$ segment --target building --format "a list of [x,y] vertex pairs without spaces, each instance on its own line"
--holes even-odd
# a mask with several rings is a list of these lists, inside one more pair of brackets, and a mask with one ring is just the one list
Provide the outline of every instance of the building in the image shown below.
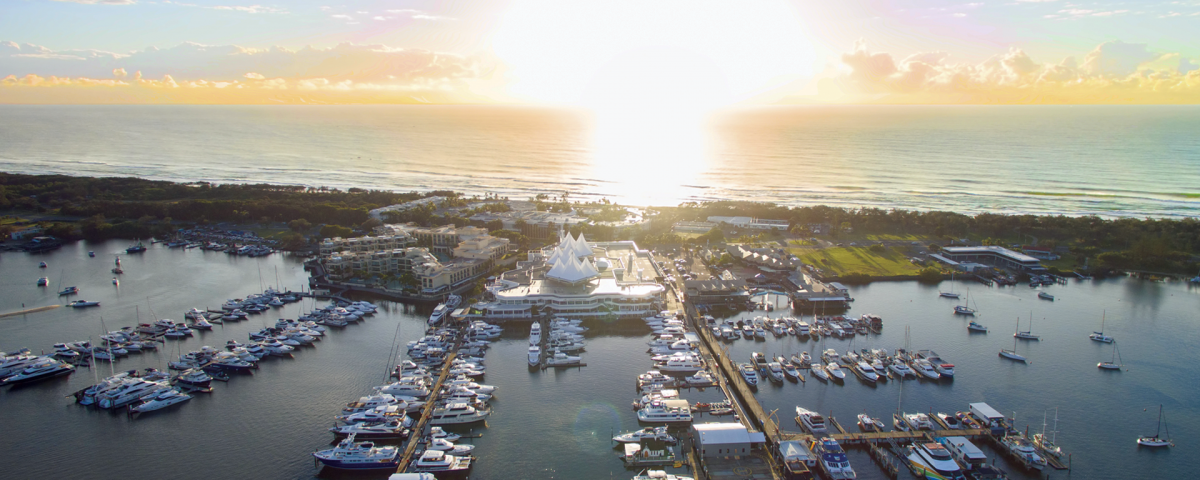
[[755,448],[765,444],[765,435],[761,432],[750,432],[746,426],[739,423],[701,423],[690,426],[695,448],[703,459],[750,455]]
[[329,255],[340,252],[363,253],[401,249],[415,244],[416,240],[411,236],[403,232],[397,232],[391,234],[350,238],[335,237],[323,239],[319,249],[321,255]]
[[352,278],[360,272],[366,276],[381,277],[387,275],[399,277],[408,274],[413,275],[422,293],[439,293],[462,285],[488,272],[491,262],[484,259],[454,259],[444,263],[439,260],[425,248],[412,247],[372,252],[343,252],[331,255],[323,259],[324,266],[331,276],[337,279],[344,280]]
[[714,278],[707,280],[688,280],[684,282],[686,298],[690,302],[700,305],[724,305],[735,306],[744,305],[749,300],[750,294],[745,280],[735,279]]
[[709,216],[706,221],[716,224],[722,223],[737,227],[753,229],[760,229],[765,230],[770,229],[786,231],[790,223],[786,220],[758,219],[753,217],[743,216],[727,217],[729,216]]
[[427,205],[431,205],[435,207],[443,203],[446,198],[439,196],[432,196],[401,204],[391,205],[375,209],[368,212],[370,217],[381,220],[386,220],[385,215],[388,212],[397,212]]
[[1041,270],[1040,259],[999,246],[961,246],[959,247],[943,247],[940,255],[945,258],[960,263],[964,262],[987,263],[999,267],[1017,270]]
[[657,276],[649,252],[641,249],[632,241],[589,243],[582,234],[577,238],[564,234],[555,246],[528,253],[528,261],[518,262],[516,269],[504,273],[487,288],[493,300],[473,305],[462,317],[494,320],[535,318],[545,315],[558,315],[571,318],[640,317],[661,311],[664,287],[653,280]]
[[702,222],[683,221],[675,223],[672,227],[673,232],[695,233],[706,233],[717,227],[717,223],[707,222]]
[[12,240],[22,240],[33,237],[36,237],[42,234],[44,230],[40,225],[34,225],[15,230],[11,232],[10,236]]

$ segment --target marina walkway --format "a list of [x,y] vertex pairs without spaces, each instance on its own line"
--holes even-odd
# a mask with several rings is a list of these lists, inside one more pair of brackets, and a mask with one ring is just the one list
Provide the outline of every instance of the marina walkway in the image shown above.
[[0,318],[23,315],[31,313],[35,313],[55,309],[61,307],[61,305],[47,305],[49,306],[34,307],[12,312],[0,313]]
[[420,418],[411,431],[409,441],[402,455],[401,461],[396,473],[406,473],[416,449],[425,435],[427,424],[436,406],[438,397],[443,383],[449,375],[453,361],[457,354],[457,345],[446,358],[443,368],[428,397]]

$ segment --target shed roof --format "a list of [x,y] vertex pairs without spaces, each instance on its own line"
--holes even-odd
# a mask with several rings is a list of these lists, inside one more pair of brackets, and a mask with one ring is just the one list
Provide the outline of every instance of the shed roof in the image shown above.
[[703,445],[726,444],[749,444],[765,442],[765,436],[760,432],[749,432],[745,426],[739,423],[703,423],[693,425],[697,440]]

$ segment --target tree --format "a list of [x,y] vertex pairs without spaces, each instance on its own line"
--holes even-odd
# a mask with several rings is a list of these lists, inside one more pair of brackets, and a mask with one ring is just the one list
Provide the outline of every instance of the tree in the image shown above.
[[289,229],[293,230],[293,231],[302,233],[311,230],[312,226],[310,222],[303,218],[299,218],[289,222],[288,225]]
[[372,217],[365,221],[360,224],[359,228],[364,231],[370,232],[372,230],[376,227],[383,225],[383,223],[381,220]]
[[346,237],[352,237],[354,232],[349,228],[337,225],[324,225],[320,230],[319,234],[321,238]]
[[938,268],[930,266],[932,267],[927,267],[920,270],[917,276],[919,281],[923,283],[930,283],[934,284],[939,283],[943,278],[942,272]]

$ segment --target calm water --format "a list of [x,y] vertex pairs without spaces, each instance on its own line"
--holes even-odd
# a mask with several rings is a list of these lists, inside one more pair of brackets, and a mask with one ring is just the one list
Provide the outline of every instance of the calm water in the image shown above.
[[22,106],[0,105],[0,171],[105,176],[136,176],[177,181],[254,182],[400,190],[452,189],[474,193],[489,191],[523,200],[536,192],[570,192],[575,199],[605,198],[631,205],[676,205],[683,201],[722,199],[770,201],[793,205],[870,206],[965,212],[1046,213],[1180,217],[1200,214],[1200,136],[1200,106],[1145,106],[775,107],[722,112],[697,125],[681,122],[644,123],[635,118],[596,118],[579,111],[513,107],[439,106]]
[[[1121,279],[1048,287],[1060,300],[1040,302],[1028,287],[991,288],[960,283],[955,290],[969,290],[992,334],[967,335],[964,320],[950,314],[953,301],[937,298],[937,289],[910,282],[876,284],[855,289],[852,313],[878,313],[885,318],[885,333],[849,341],[825,341],[826,348],[902,347],[904,325],[911,326],[911,347],[934,349],[956,365],[957,379],[949,383],[905,381],[902,403],[906,411],[963,411],[969,402],[984,401],[1040,431],[1042,412],[1059,406],[1059,443],[1074,454],[1074,478],[1186,478],[1200,466],[1196,436],[1200,431],[1200,405],[1195,401],[1200,372],[1195,366],[1200,291],[1181,285]],[[331,333],[314,347],[300,349],[292,359],[268,359],[254,375],[240,376],[183,405],[130,420],[123,415],[80,407],[63,397],[94,382],[86,368],[68,378],[0,391],[5,435],[0,436],[0,456],[7,478],[137,478],[168,475],[172,478],[310,478],[317,474],[308,453],[325,447],[333,436],[326,432],[339,408],[381,383],[395,336],[403,343],[422,334],[426,313],[400,304],[379,302],[382,308],[376,317]],[[608,439],[614,432],[638,427],[632,408],[635,376],[651,367],[645,345],[650,331],[637,321],[591,325],[584,369],[530,372],[525,365],[528,324],[513,324],[487,355],[488,373],[483,382],[499,386],[487,428],[478,428],[476,479],[559,478],[628,478]],[[210,306],[277,284],[295,289],[306,279],[299,262],[280,255],[254,259],[196,250],[170,250],[156,245],[143,255],[122,255],[125,272],[119,290],[111,285],[112,254],[123,251],[125,243],[74,244],[45,256],[5,253],[0,259],[0,311],[57,303],[57,284],[80,286],[80,298],[103,301],[100,308],[77,310],[66,308],[0,320],[0,350],[49,349],[53,343],[97,337],[102,331],[100,316],[109,330],[158,316],[179,319],[188,308]],[[896,381],[871,388],[850,378],[841,386],[810,379],[807,384],[764,385],[757,395],[767,411],[777,409],[788,426],[796,404],[829,413],[849,424],[860,410],[883,417],[896,409],[900,390]],[[163,351],[132,356],[115,364],[118,370],[163,365],[178,345],[185,351],[238,339],[281,316],[294,318],[307,304],[292,305],[179,342],[169,341]],[[729,345],[735,360],[748,361],[750,352],[786,353],[817,348],[819,343],[787,338],[762,342],[741,340]],[[997,358],[995,351],[1012,345],[1009,332],[1019,316],[1027,327],[1031,308],[1034,316],[1033,330],[1044,341],[1017,346],[1033,363],[1021,366]],[[1169,451],[1138,450],[1133,439],[1154,429],[1156,404],[1165,403],[1176,447]],[[1111,357],[1111,347],[1087,340],[1087,334],[1099,326],[1101,311],[1107,311],[1106,333],[1117,337],[1128,372],[1098,372],[1094,364]],[[865,454],[851,453],[862,478],[882,478]],[[712,389],[684,392],[691,401],[716,401],[720,393]],[[39,276],[51,277],[50,288],[33,286]],[[70,462],[61,461],[62,452],[73,452]]]

